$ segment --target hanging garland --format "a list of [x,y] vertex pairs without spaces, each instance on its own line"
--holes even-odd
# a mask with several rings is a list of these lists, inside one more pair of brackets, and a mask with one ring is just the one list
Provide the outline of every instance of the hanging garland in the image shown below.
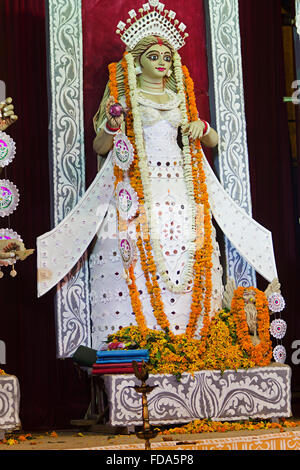
[[[134,273],[134,268],[132,264],[128,270],[128,274],[131,281],[127,283],[131,300],[132,307],[135,314],[135,317],[143,338],[145,338],[147,333],[147,328],[145,320],[143,313],[142,306],[138,290],[136,284]],[[110,76],[109,85],[111,97],[112,95],[116,102],[118,102],[118,90],[116,77],[117,67],[116,63],[109,64],[109,78]],[[118,184],[123,180],[123,172],[119,166],[114,165],[115,188],[116,190]],[[118,223],[119,229],[119,233],[127,230],[127,224],[122,221],[119,216],[119,212],[117,210]],[[129,111],[126,118],[127,124],[130,122],[130,111]],[[131,178],[131,182],[134,188],[137,186],[132,183],[134,183],[133,178]],[[127,135],[130,139],[130,134],[127,127]],[[134,164],[136,160],[134,157]],[[125,90],[128,88],[125,86]],[[126,97],[126,103],[127,101],[127,95]],[[135,151],[134,156],[135,158]],[[140,196],[139,199],[140,202]]]
[[[202,248],[196,251],[195,276],[195,284],[193,292],[190,321],[187,328],[187,334],[192,337],[194,334],[200,313],[199,304],[197,297],[204,294],[204,304],[203,327],[201,333],[201,338],[203,338],[203,344],[205,344],[209,329],[210,320],[209,316],[211,303],[212,287],[211,271],[212,269],[212,255],[213,249],[212,245],[211,232],[212,231],[210,210],[203,166],[203,154],[200,139],[197,139],[194,144],[195,150],[192,154],[192,165],[195,199],[198,206],[202,206],[204,210],[204,243]],[[187,67],[183,66],[182,71],[184,76],[185,90],[185,102],[190,122],[198,120],[198,114],[194,90],[194,84],[189,74]],[[204,278],[205,286],[202,286],[201,282]]]
[[[236,326],[237,336],[242,348],[246,351],[250,358],[254,361],[256,365],[263,366],[269,364],[272,356],[272,344],[270,338],[269,329],[270,325],[268,303],[266,296],[263,292],[254,287],[239,287],[235,290],[231,305],[231,311]],[[250,336],[244,308],[245,302],[243,297],[245,291],[250,289],[255,292],[257,319],[257,330],[260,341],[259,345],[253,345]]]

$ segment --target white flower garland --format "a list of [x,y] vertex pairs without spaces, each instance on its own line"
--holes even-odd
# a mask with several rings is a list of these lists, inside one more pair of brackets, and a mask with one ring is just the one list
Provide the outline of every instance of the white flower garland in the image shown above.
[[[189,244],[188,253],[188,262],[186,264],[182,282],[178,285],[172,282],[169,277],[160,245],[157,225],[151,216],[152,204],[152,195],[149,174],[148,161],[144,146],[143,131],[137,98],[138,94],[134,62],[133,56],[129,53],[125,55],[127,63],[128,78],[130,98],[132,107],[133,123],[133,127],[137,152],[139,159],[139,166],[145,199],[145,210],[151,235],[151,241],[158,270],[161,277],[168,289],[174,293],[180,293],[187,292],[194,275],[193,269],[196,246],[196,205],[194,195],[194,190],[192,168],[192,161],[189,140],[187,132],[182,133],[184,165],[184,177],[186,184],[189,201],[192,213],[191,239]],[[188,125],[188,118],[186,108],[181,61],[179,54],[175,52],[174,57],[174,72],[180,99],[180,109],[182,117],[181,124],[183,129],[186,129]]]

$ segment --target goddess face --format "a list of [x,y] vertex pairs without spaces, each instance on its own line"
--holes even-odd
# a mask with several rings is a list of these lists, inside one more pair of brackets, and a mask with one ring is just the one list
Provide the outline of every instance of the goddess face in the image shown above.
[[165,77],[172,65],[172,54],[170,49],[166,45],[155,44],[147,49],[140,57],[140,64],[144,78],[154,79],[161,78]]

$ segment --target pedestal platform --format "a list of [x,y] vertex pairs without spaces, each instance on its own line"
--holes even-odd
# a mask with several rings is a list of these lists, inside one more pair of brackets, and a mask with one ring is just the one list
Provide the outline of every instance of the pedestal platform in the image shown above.
[[21,423],[19,417],[20,396],[20,392],[19,383],[17,377],[10,375],[1,375],[0,378],[0,440],[4,437],[5,432],[10,432],[17,429],[21,428]]
[[[186,423],[194,420],[207,418],[220,421],[232,421],[248,419],[273,419],[291,416],[291,368],[287,365],[275,363],[268,366],[248,369],[228,370],[222,373],[215,370],[204,370],[193,373],[195,374],[183,373],[179,382],[174,375],[159,374],[155,375],[150,374],[147,385],[158,385],[148,396],[148,406],[151,425],[166,425],[178,423]],[[129,374],[121,375],[104,375],[103,378],[109,406],[109,425],[116,426],[142,425],[142,405],[141,396],[132,388],[141,382],[133,375]]]

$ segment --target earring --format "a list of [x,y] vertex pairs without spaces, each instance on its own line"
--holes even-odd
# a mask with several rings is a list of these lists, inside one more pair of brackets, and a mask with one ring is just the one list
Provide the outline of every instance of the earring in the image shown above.
[[173,70],[169,69],[166,75],[167,75],[168,79],[172,74],[172,71]]
[[138,75],[142,73],[142,70],[140,65],[139,64],[135,64],[135,74]]

